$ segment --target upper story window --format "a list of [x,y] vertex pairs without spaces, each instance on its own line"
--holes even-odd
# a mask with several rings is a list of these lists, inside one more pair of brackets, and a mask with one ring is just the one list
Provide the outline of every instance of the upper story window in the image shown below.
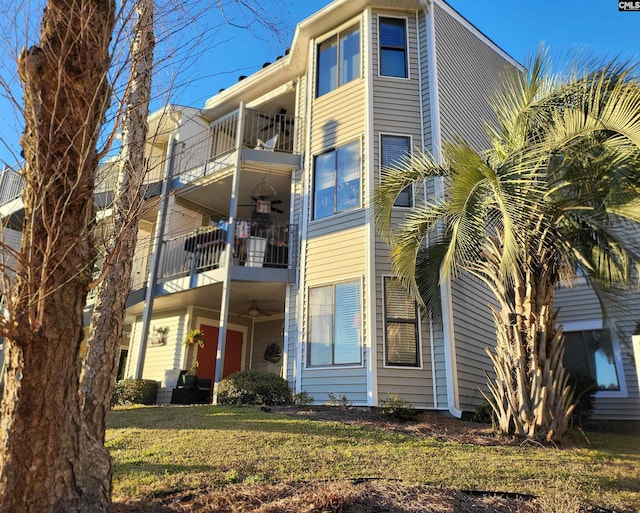
[[392,366],[399,366],[416,367],[420,365],[419,350],[418,310],[416,303],[410,296],[399,280],[395,278],[385,277],[384,281],[385,365]]
[[[409,153],[410,149],[411,141],[410,137],[405,136],[387,135],[381,135],[381,164],[383,168],[397,162],[399,158]],[[413,204],[413,186],[409,185],[402,191],[396,199],[394,206],[401,207],[411,207]]]
[[308,366],[360,365],[362,360],[361,341],[361,327],[360,304],[361,289],[359,280],[325,286],[309,288],[308,337],[308,346],[307,362]]
[[357,25],[345,31],[339,33],[318,45],[317,92],[317,98],[348,82],[360,77],[360,32]]
[[379,45],[380,75],[393,77],[408,78],[407,50],[406,25],[406,19],[379,17]]
[[320,219],[347,210],[357,208],[360,204],[360,143],[357,141],[319,155],[315,157],[314,168],[314,219]]

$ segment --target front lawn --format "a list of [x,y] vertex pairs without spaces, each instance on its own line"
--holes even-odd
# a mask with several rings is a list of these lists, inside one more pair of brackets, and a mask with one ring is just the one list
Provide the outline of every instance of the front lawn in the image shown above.
[[146,501],[151,498],[196,497],[210,490],[233,484],[270,486],[285,483],[361,481],[391,482],[409,486],[419,484],[441,489],[503,492],[541,497],[537,505],[557,502],[556,496],[619,511],[640,511],[640,435],[589,433],[584,436],[574,433],[567,448],[558,449],[526,444],[481,445],[461,442],[444,431],[440,434],[398,431],[393,424],[347,424],[337,421],[316,420],[263,412],[255,408],[198,406],[194,407],[152,407],[115,410],[110,413],[107,444],[114,461],[114,500],[121,503]]

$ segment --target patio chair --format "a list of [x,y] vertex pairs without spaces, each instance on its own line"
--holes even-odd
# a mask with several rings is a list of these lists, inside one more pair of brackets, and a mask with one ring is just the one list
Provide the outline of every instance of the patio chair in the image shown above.
[[275,136],[267,140],[266,142],[258,138],[257,140],[257,144],[254,149],[259,150],[274,151],[275,146],[276,146],[279,134],[276,134]]

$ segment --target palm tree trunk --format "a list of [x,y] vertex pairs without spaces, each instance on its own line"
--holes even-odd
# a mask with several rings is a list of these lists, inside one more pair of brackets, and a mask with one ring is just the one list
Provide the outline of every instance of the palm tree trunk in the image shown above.
[[556,327],[557,312],[553,312],[553,297],[557,276],[554,260],[543,251],[543,258],[530,259],[522,266],[523,272],[514,274],[506,285],[499,267],[500,242],[492,246],[494,255],[488,256],[493,265],[484,268],[482,277],[490,286],[498,299],[498,307],[492,307],[497,334],[497,344],[495,350],[487,350],[494,366],[495,377],[488,377],[491,398],[487,397],[496,414],[500,431],[505,434],[550,441],[560,440],[566,431],[573,406],[571,389],[568,385],[568,376],[563,364],[564,348],[564,339],[561,328]]

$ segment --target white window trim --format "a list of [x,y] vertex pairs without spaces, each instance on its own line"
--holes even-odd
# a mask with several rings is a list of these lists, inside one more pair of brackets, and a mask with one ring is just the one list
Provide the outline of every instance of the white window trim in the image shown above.
[[[413,155],[413,136],[409,134],[404,133],[384,132],[380,132],[378,136],[379,161],[378,164],[378,178],[380,182],[382,179],[382,171],[383,167],[382,162],[382,140],[384,136],[401,137],[409,139],[409,156]],[[401,206],[393,206],[393,210],[407,211],[412,210],[416,204],[416,190],[415,183],[411,183],[412,193],[412,198],[411,205],[407,207]]]
[[[305,321],[302,344],[304,351],[302,355],[303,363],[303,367],[305,371],[346,369],[361,369],[365,367],[364,348],[365,344],[364,339],[363,326],[364,314],[363,316],[364,283],[363,275],[343,278],[335,281],[323,282],[315,283],[307,285],[305,292],[305,307],[304,311]],[[335,286],[336,284],[356,282],[359,282],[360,288],[360,322],[361,326],[360,331],[360,363],[348,364],[340,364],[317,366],[313,366],[309,365],[309,342],[308,338],[309,322],[309,290],[313,288],[317,288],[329,286]]]
[[[309,224],[320,223],[327,220],[334,219],[338,216],[346,215],[363,209],[363,201],[362,194],[364,181],[363,177],[364,161],[363,148],[364,150],[364,142],[362,136],[358,136],[340,144],[328,147],[311,156],[311,192],[310,197]],[[359,201],[358,206],[345,210],[340,211],[324,217],[319,218],[315,218],[316,194],[316,158],[331,151],[335,152],[340,148],[347,146],[356,141],[360,144],[360,161],[359,180],[360,184],[358,197]]]
[[[383,79],[396,80],[401,80],[406,81],[411,80],[410,49],[409,44],[409,18],[405,16],[395,16],[378,13],[376,17],[377,27],[377,47],[378,69],[378,77]],[[380,27],[380,22],[381,18],[394,19],[400,19],[405,21],[405,55],[407,71],[407,77],[399,77],[381,74],[381,51],[380,34],[381,36]]]
[[387,364],[387,357],[386,349],[387,345],[387,328],[386,323],[387,319],[386,312],[386,286],[385,284],[386,278],[396,279],[398,276],[385,274],[381,276],[382,284],[382,294],[383,328],[383,368],[414,370],[423,370],[423,357],[422,334],[422,329],[421,314],[419,306],[416,304],[416,310],[417,334],[418,338],[417,343],[418,366],[412,366],[393,364]]
[[[601,390],[594,393],[594,398],[628,398],[628,392],[620,348],[620,344],[614,324],[612,323],[609,329],[614,357],[614,363],[620,389],[616,391]],[[604,329],[603,320],[592,320],[588,321],[566,322],[562,324],[563,328],[563,333],[572,332]]]
[[[363,79],[365,74],[363,52],[364,54],[363,24],[361,15],[349,20],[332,30],[313,40],[313,80],[312,87],[313,85],[312,97],[313,101],[324,99],[343,87],[359,79]],[[358,78],[341,85],[337,85],[334,89],[318,97],[318,50],[320,45],[335,36],[357,26],[358,27],[360,38],[360,75]]]

